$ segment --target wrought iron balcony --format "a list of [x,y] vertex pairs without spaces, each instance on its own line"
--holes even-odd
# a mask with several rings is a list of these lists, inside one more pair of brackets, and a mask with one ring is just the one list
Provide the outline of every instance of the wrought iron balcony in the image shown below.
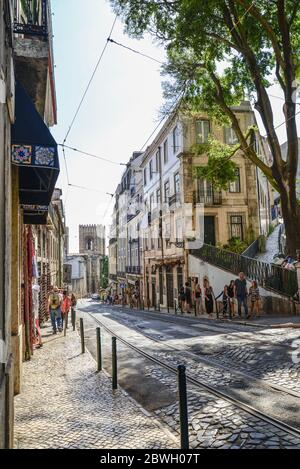
[[141,267],[139,266],[127,266],[126,269],[126,273],[131,274],[140,274],[141,272]]
[[178,193],[176,193],[171,196],[170,196],[168,201],[169,203],[169,207],[170,207],[180,202],[180,194]]
[[38,36],[46,38],[48,37],[48,0],[37,0],[35,3],[31,0],[26,0],[20,3],[21,12],[19,16],[14,19],[13,29],[14,33],[18,34],[22,34],[26,36]]
[[207,206],[221,205],[222,203],[222,195],[221,191],[216,191],[212,190],[212,191],[199,192],[199,190],[195,195],[196,203],[201,203]]
[[122,271],[118,271],[117,273],[117,277],[124,278],[126,277],[126,272]]

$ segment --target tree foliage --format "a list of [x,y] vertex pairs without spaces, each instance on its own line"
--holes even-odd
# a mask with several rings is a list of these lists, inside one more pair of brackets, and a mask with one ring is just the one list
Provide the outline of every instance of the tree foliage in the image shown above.
[[[298,147],[295,97],[297,93],[297,80],[300,76],[300,0],[204,0],[111,0],[114,10],[124,19],[126,32],[133,37],[140,38],[148,32],[166,48],[168,60],[162,72],[170,79],[165,86],[166,99],[180,98],[181,108],[187,111],[205,111],[212,118],[222,123],[230,122],[239,140],[240,147],[246,157],[262,170],[270,182],[277,188],[281,195],[283,215],[286,227],[288,250],[295,252],[300,235],[300,208],[297,202],[296,191],[296,177],[298,161]],[[246,97],[251,100],[262,119],[273,161],[270,166],[262,161],[248,142],[231,107],[241,102]],[[276,131],[268,88],[276,79],[284,94],[283,114],[287,137],[287,159],[282,158],[280,143]],[[208,163],[217,170],[220,158]]]

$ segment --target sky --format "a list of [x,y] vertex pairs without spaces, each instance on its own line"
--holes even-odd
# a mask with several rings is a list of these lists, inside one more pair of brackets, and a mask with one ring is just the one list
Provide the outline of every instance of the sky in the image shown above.
[[[163,103],[160,69],[159,64],[131,52],[113,44],[109,44],[73,127],[65,144],[85,151],[96,154],[118,163],[126,163],[134,151],[139,151],[158,123],[160,109]],[[56,89],[58,106],[58,124],[51,129],[57,143],[62,143],[111,29],[115,16],[107,0],[86,0],[83,7],[83,0],[52,0]],[[60,158],[61,172],[56,186],[62,188],[66,212],[66,221],[70,231],[70,252],[78,252],[78,224],[109,224],[114,200],[105,192],[114,193],[123,171],[124,167],[88,157],[66,149],[67,172],[65,166],[62,152],[60,148]],[[150,37],[139,41],[129,38],[123,31],[124,27],[118,19],[112,35],[113,39],[162,61],[164,57],[164,49],[153,43]],[[281,99],[271,98],[275,116],[275,123],[279,124],[283,121]],[[285,141],[285,133],[283,125],[278,131],[280,142]],[[268,91],[275,96],[280,96],[280,91],[276,85]],[[68,186],[68,177],[71,184],[87,187],[89,191]]]
[[[125,163],[130,159],[133,151],[140,150],[158,122],[160,108],[163,102],[159,64],[139,56],[115,45],[109,44],[66,144],[79,149],[105,157],[113,161]],[[115,17],[108,2],[104,0],[85,0],[83,9],[83,0],[52,0],[56,89],[58,105],[58,125],[51,129],[57,143],[62,143],[77,107],[105,43]],[[70,183],[94,189],[99,192],[68,187],[66,171],[62,152],[60,148],[60,157],[61,173],[56,186],[63,188],[63,198],[66,202],[66,217],[70,232],[70,252],[76,252],[78,248],[78,224],[109,224],[113,202],[109,207],[105,220],[103,216],[111,199],[105,192],[114,193],[125,167],[108,163],[66,150],[66,158]],[[130,39],[123,32],[123,24],[118,20],[111,38],[163,61],[164,51],[151,43],[150,38],[140,41]]]

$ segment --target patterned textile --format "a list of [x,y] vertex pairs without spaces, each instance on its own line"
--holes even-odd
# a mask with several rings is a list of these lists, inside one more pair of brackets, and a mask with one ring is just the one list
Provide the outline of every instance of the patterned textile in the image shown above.
[[36,146],[35,151],[35,163],[36,165],[47,166],[54,166],[55,158],[55,148],[53,147],[48,147]]
[[13,163],[22,164],[26,164],[30,165],[32,162],[32,146],[26,145],[12,145],[12,161]]

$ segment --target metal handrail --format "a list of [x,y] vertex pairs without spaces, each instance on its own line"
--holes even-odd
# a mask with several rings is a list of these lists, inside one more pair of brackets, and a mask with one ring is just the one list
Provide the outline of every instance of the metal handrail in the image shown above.
[[264,262],[241,255],[220,249],[213,246],[204,244],[201,249],[189,251],[191,254],[205,261],[237,275],[241,270],[250,280],[255,280],[264,288],[272,290],[285,296],[292,297],[298,291],[297,275],[296,271],[289,270],[276,265]]

